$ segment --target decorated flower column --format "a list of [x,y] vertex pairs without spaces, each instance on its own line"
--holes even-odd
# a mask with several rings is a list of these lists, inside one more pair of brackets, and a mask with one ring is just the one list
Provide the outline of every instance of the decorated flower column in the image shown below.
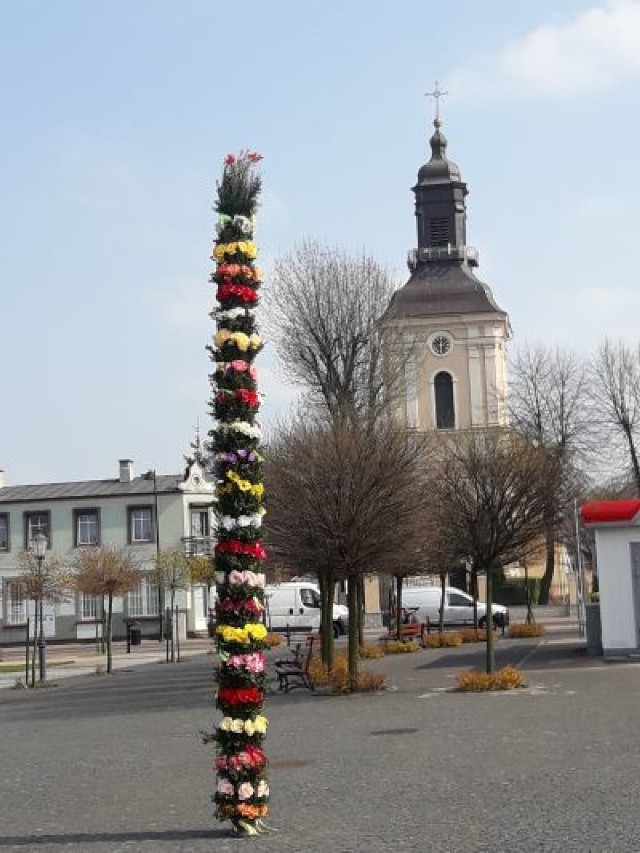
[[253,362],[263,344],[256,330],[255,315],[261,274],[254,263],[257,251],[253,238],[254,221],[261,181],[255,169],[261,155],[244,151],[225,158],[216,204],[218,216],[217,237],[212,256],[217,265],[211,280],[217,285],[217,306],[212,315],[216,321],[215,344],[208,348],[216,367],[212,376],[214,428],[210,432],[216,463],[218,510],[217,542],[215,552],[217,589],[216,632],[219,656],[217,706],[220,712],[212,738],[216,745],[217,784],[214,799],[219,820],[229,820],[237,834],[256,835],[264,829],[262,822],[268,811],[267,759],[262,747],[268,723],[262,712],[265,692],[264,576],[260,565],[266,554],[259,540],[263,514],[262,457],[259,452],[260,432],[256,419],[260,401]]

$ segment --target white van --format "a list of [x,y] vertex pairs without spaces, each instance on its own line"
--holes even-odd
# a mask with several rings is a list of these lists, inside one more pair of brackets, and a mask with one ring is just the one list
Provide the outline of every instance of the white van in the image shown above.
[[[311,582],[299,581],[293,581],[265,587],[266,624],[269,629],[284,630],[288,627],[292,630],[319,630],[321,614],[321,599],[319,587]],[[342,605],[333,604],[333,616],[334,638],[345,633],[348,622],[348,608]]]
[[[437,623],[440,617],[439,612],[442,599],[442,592],[440,587],[406,587],[402,593],[402,603],[404,608],[412,613],[417,622]],[[473,598],[465,592],[456,588],[446,587],[445,592],[444,617],[444,624],[473,624],[474,619]],[[507,608],[498,604],[492,604],[493,623],[497,627],[502,627],[508,625],[509,617]],[[482,628],[486,623],[486,604],[481,601],[477,601],[477,611],[479,624]]]

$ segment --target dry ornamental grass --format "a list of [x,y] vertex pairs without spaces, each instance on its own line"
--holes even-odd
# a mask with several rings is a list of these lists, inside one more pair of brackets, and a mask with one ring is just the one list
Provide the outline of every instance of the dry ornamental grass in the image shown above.
[[[345,653],[339,653],[335,658],[333,671],[329,672],[320,659],[314,657],[309,664],[309,678],[315,686],[326,686],[331,693],[345,693],[350,692],[350,684],[347,657]],[[357,692],[373,692],[386,689],[386,675],[362,671],[358,673]]]
[[461,634],[456,632],[457,633],[448,633],[429,635],[425,638],[425,644],[427,648],[447,648],[458,647],[462,645],[463,641]]
[[480,692],[510,690],[524,686],[524,678],[523,674],[511,666],[507,666],[491,674],[469,670],[461,672],[458,676],[458,689],[463,692]]
[[540,637],[546,634],[544,626],[535,623],[531,624],[523,623],[518,623],[510,626],[509,631],[509,638],[513,639],[517,638]]

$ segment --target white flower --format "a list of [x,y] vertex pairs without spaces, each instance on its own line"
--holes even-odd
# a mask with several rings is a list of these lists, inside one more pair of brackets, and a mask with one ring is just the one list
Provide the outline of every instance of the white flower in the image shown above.
[[232,721],[231,730],[234,733],[242,733],[245,727],[244,721],[241,719],[235,719]]
[[241,515],[237,517],[227,516],[221,516],[220,523],[225,530],[229,531],[237,527],[240,528],[251,526],[259,527],[262,523],[262,514],[256,512],[256,513],[248,515]]
[[268,784],[265,780],[261,780],[257,787],[256,793],[257,797],[262,798],[269,796],[269,788]]
[[253,232],[253,225],[252,220],[244,216],[240,215],[235,215],[233,218],[233,224],[242,234],[246,236],[250,236]]
[[232,320],[241,317],[246,317],[250,318],[252,316],[253,308],[238,307],[226,310],[216,309],[216,315],[218,319],[227,319]]
[[233,785],[230,780],[224,777],[220,777],[217,784],[217,791],[224,795],[233,795],[234,791]]
[[231,731],[231,726],[233,722],[232,718],[227,716],[222,719],[219,724],[219,728],[225,731]]
[[238,791],[238,798],[241,800],[245,800],[250,799],[254,792],[254,789],[250,782],[244,782],[239,786]]

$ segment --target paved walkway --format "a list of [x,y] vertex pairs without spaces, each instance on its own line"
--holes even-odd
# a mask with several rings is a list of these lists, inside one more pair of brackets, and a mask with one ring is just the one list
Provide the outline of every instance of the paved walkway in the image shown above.
[[[106,655],[99,652],[94,643],[88,644],[71,643],[67,644],[48,644],[46,653],[48,681],[54,681],[75,676],[100,675],[106,671]],[[548,647],[546,658],[553,657],[551,642],[553,637],[569,636],[579,649],[583,639],[579,636],[575,608],[568,614],[562,607],[536,608],[536,620],[544,625],[548,635],[544,644]],[[126,643],[119,641],[113,644],[113,670],[129,670],[145,664],[166,662],[166,644],[144,639],[140,646],[132,646],[129,654],[126,650]],[[18,681],[25,682],[25,652],[23,646],[0,647],[0,688],[14,688]],[[213,645],[211,640],[206,638],[180,640],[180,656],[183,660],[212,651]],[[458,651],[460,662],[454,665],[472,665],[478,653],[467,650],[466,660]],[[375,642],[384,631],[378,628],[365,630],[367,642]],[[512,623],[524,621],[525,608],[511,608]],[[2,663],[22,666],[18,672],[2,672]],[[292,644],[304,635],[293,635]],[[338,644],[347,643],[343,637]],[[560,649],[556,648],[556,656],[560,654]],[[564,649],[562,653],[566,656],[568,650]],[[448,656],[444,655],[445,664]]]

